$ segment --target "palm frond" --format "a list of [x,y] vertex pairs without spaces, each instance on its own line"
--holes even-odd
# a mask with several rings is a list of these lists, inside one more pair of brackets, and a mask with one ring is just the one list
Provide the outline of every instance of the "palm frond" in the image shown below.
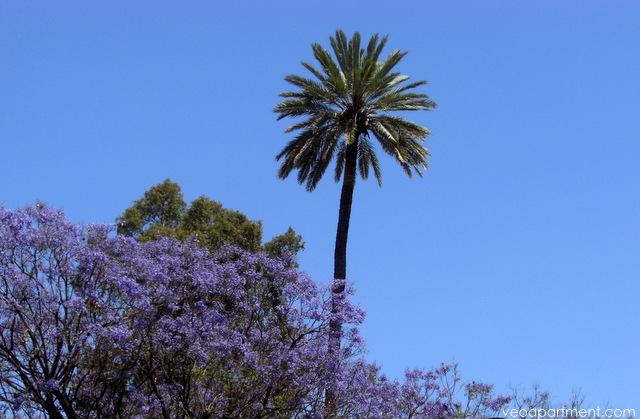
[[279,177],[284,179],[294,170],[298,170],[298,183],[306,183],[307,190],[313,190],[324,173],[328,165],[333,159],[335,149],[339,142],[341,131],[336,125],[334,118],[327,114],[323,114],[309,119],[298,124],[301,131],[276,157],[276,161],[283,160],[278,173]]
[[358,168],[362,178],[367,180],[369,173],[369,168],[372,168],[379,186],[382,186],[382,175],[377,156],[371,143],[367,138],[361,138],[358,143]]
[[397,50],[393,50],[381,64],[378,69],[378,73],[380,76],[384,76],[388,74],[402,59],[408,52],[404,52]]
[[328,51],[318,44],[313,44],[312,48],[316,59],[321,65],[324,72],[330,79],[332,78],[336,79],[340,78],[340,70],[331,56]]
[[377,121],[384,121],[388,126],[392,126],[400,132],[405,132],[412,136],[421,141],[425,141],[427,136],[432,134],[427,128],[397,116],[388,114],[386,115],[382,115],[371,118]]
[[284,131],[287,133],[303,129],[310,128],[318,129],[324,122],[322,121],[329,120],[335,120],[335,113],[329,111],[322,113],[318,112],[311,114],[308,118],[293,125],[289,127]]
[[278,120],[282,119],[285,117],[295,117],[307,115],[314,115],[318,113],[335,113],[335,109],[324,101],[320,100],[314,100],[306,98],[296,98],[292,99],[288,99],[275,106],[273,111],[280,114]]
[[350,86],[352,94],[356,93],[360,91],[361,59],[363,54],[360,48],[360,42],[361,40],[359,32],[355,32],[349,43],[347,54],[348,59],[347,68],[343,68],[343,72],[347,75],[348,82],[351,81]]
[[426,160],[430,153],[422,144],[430,133],[426,128],[389,113],[398,111],[431,110],[437,105],[426,95],[413,90],[426,84],[426,81],[409,81],[409,77],[394,70],[407,53],[397,50],[391,51],[383,61],[379,60],[387,42],[387,37],[380,38],[376,33],[369,39],[365,47],[361,47],[361,36],[357,31],[350,39],[339,29],[330,39],[332,53],[318,44],[312,44],[312,50],[317,66],[301,61],[302,66],[309,71],[311,76],[288,75],[284,79],[298,90],[284,92],[280,96],[285,99],[274,107],[279,119],[287,117],[302,117],[300,121],[288,127],[285,132],[298,133],[277,156],[277,160],[282,162],[277,176],[284,178],[297,169],[298,182],[304,183],[309,191],[315,188],[331,161],[335,160],[335,180],[339,181],[345,170],[347,146],[356,144],[357,150],[356,159],[350,162],[365,180],[372,170],[379,184],[383,182],[379,162],[369,135],[373,134],[384,152],[394,157],[409,177],[414,173],[421,175],[428,166]]
[[395,157],[402,164],[406,163],[401,153],[398,152],[400,141],[399,134],[392,125],[386,124],[384,120],[375,120],[371,122],[371,131],[379,142],[382,148],[386,153]]
[[326,89],[323,84],[311,79],[293,74],[285,76],[284,80],[291,84],[302,89],[306,91],[322,91]]
[[391,94],[380,97],[373,103],[370,105],[372,110],[385,112],[404,111],[431,110],[435,108],[436,106],[434,102],[428,99],[426,95],[411,93],[405,93],[403,94]]
[[376,62],[378,61],[379,57],[387,42],[388,36],[383,37],[378,44],[379,34],[374,34],[371,38],[368,45],[367,50],[365,57],[366,60],[370,60]]
[[318,70],[310,64],[302,60],[301,65],[304,67],[313,74],[316,78],[322,82],[326,79],[324,74],[323,74]]
[[341,178],[344,169],[346,154],[346,145],[342,141],[338,146],[336,154],[336,164],[335,168],[334,177],[335,182],[339,182]]
[[344,74],[349,73],[349,64],[350,60],[349,55],[349,43],[346,36],[343,31],[339,30],[336,33],[335,37],[330,37],[330,42],[340,68]]
[[422,176],[422,169],[428,169],[427,159],[430,155],[427,149],[421,144],[430,132],[424,127],[398,117],[386,115],[375,118],[372,122],[372,132],[380,143],[383,150],[388,154],[396,158],[398,162],[409,177],[413,174],[412,169],[420,176]]

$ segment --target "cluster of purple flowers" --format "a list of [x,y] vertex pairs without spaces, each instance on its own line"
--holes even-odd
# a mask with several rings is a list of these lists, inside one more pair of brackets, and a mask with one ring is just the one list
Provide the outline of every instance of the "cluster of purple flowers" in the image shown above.
[[[144,243],[114,234],[111,226],[94,224],[82,228],[68,221],[62,211],[41,204],[10,211],[0,205],[0,413],[12,417],[97,418],[223,418],[230,417],[323,418],[325,386],[337,378],[337,401],[339,416],[358,418],[442,418],[490,416],[510,402],[510,397],[494,396],[492,386],[480,383],[461,383],[455,365],[444,365],[433,370],[408,370],[404,381],[390,380],[378,368],[361,357],[365,345],[356,327],[364,320],[364,312],[344,298],[338,313],[332,312],[331,285],[323,287],[295,268],[286,257],[276,259],[230,247],[214,254],[191,240],[161,239]],[[345,325],[339,366],[327,361],[329,323],[337,314]]]

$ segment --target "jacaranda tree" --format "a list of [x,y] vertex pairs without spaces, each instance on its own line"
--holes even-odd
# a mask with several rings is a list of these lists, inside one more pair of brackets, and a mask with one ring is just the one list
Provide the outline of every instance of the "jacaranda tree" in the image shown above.
[[[167,236],[144,242],[114,234],[112,226],[97,224],[80,227],[68,221],[61,211],[39,204],[18,210],[7,210],[0,204],[0,416],[14,418],[322,418],[326,409],[324,393],[326,381],[335,382],[335,417],[398,418],[440,418],[487,417],[509,402],[509,398],[494,395],[492,385],[461,382],[455,366],[445,365],[433,370],[408,370],[404,382],[390,380],[359,356],[365,345],[354,326],[343,334],[338,370],[326,357],[332,308],[329,288],[320,286],[290,264],[289,255],[276,259],[235,248],[224,248],[214,254],[191,238],[181,241]],[[344,299],[339,311],[341,323],[358,325],[365,313]]]
[[[319,65],[319,69],[306,62],[301,63],[315,78],[289,75],[284,79],[299,90],[282,93],[285,100],[275,106],[274,112],[279,114],[278,119],[291,117],[303,119],[288,128],[285,132],[299,132],[276,157],[282,161],[278,174],[280,178],[286,178],[294,170],[298,170],[297,179],[310,191],[314,190],[330,163],[335,160],[335,180],[342,183],[334,259],[334,285],[332,290],[336,301],[340,299],[345,286],[347,241],[354,188],[357,172],[365,180],[372,169],[379,184],[382,184],[381,170],[371,137],[376,139],[382,150],[395,158],[410,178],[414,171],[422,177],[422,170],[427,169],[428,150],[422,145],[430,131],[395,114],[400,111],[432,110],[436,105],[426,94],[413,92],[415,88],[424,85],[425,81],[407,82],[409,77],[393,70],[407,53],[394,50],[384,60],[379,59],[387,41],[387,37],[380,39],[377,34],[372,37],[365,48],[361,48],[361,35],[356,32],[350,40],[339,29],[330,41],[335,58],[319,44],[312,44],[313,54]],[[330,357],[339,352],[339,337],[341,326],[337,320],[333,320],[331,328],[335,336],[329,350]],[[329,388],[328,399],[333,398]]]

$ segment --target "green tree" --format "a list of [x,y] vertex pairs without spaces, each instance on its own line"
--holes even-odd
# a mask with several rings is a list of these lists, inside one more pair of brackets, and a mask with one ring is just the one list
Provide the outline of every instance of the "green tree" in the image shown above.
[[251,221],[241,212],[224,208],[221,203],[211,200],[205,196],[201,196],[193,201],[184,214],[182,221],[178,230],[180,239],[196,235],[201,244],[214,250],[226,243],[230,243],[252,252],[256,252],[261,249],[262,237],[262,226],[260,222]]
[[[279,259],[287,255],[296,255],[299,251],[304,250],[304,242],[302,236],[296,234],[292,227],[289,227],[287,232],[275,237],[264,245],[265,252],[271,257]],[[294,262],[293,267],[298,267],[297,262]]]
[[116,219],[119,234],[130,236],[142,241],[152,240],[158,236],[176,236],[176,230],[181,222],[181,218],[186,208],[186,204],[178,184],[166,179],[161,183],[150,188],[141,199],[135,200],[132,207],[126,209],[124,213]]
[[[428,150],[422,144],[430,133],[426,128],[397,116],[397,111],[431,110],[437,105],[425,95],[411,90],[424,85],[427,81],[405,82],[410,78],[392,70],[407,53],[395,49],[383,60],[378,60],[387,42],[387,37],[380,39],[377,34],[372,37],[365,48],[361,48],[361,37],[357,31],[349,41],[340,29],[329,39],[336,59],[319,44],[312,44],[313,55],[320,65],[319,69],[306,62],[301,63],[316,79],[289,74],[284,79],[298,89],[280,94],[285,99],[273,109],[280,119],[287,117],[302,117],[302,120],[287,128],[285,132],[297,132],[296,137],[288,143],[277,156],[277,160],[282,160],[277,176],[284,179],[294,170],[298,170],[297,181],[305,184],[308,191],[313,191],[330,163],[335,160],[335,180],[342,183],[334,259],[334,301],[338,302],[345,288],[347,241],[353,194],[357,173],[366,180],[371,170],[381,186],[382,181],[379,163],[371,139],[375,138],[384,152],[394,157],[410,178],[414,171],[422,177],[422,169],[427,169]],[[336,319],[331,326],[334,337],[329,346],[329,356],[336,357],[339,352],[341,324]],[[328,389],[327,399],[331,404],[332,390]]]
[[136,200],[131,207],[127,208],[122,215],[116,218],[119,234],[133,237],[141,241],[149,241],[161,236],[169,236],[184,239],[191,237],[197,238],[199,244],[214,251],[224,244],[231,244],[252,252],[264,251],[270,255],[282,256],[286,253],[296,253],[304,248],[301,236],[296,235],[292,229],[262,245],[262,225],[260,221],[249,220],[246,215],[238,211],[226,208],[220,203],[203,196],[193,200],[189,206],[184,201],[180,186],[168,178],[161,183],[150,188],[141,199]]

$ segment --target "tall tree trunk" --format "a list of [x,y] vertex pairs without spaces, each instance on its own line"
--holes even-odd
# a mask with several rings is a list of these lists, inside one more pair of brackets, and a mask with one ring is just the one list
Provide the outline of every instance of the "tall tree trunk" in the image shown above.
[[[350,217],[357,170],[357,150],[358,144],[357,140],[346,148],[346,157],[343,182],[340,201],[339,216],[336,237],[334,259],[334,278],[346,280],[346,260],[348,233],[350,221]],[[332,291],[339,293],[344,292],[344,285],[340,288]]]
[[[341,303],[344,298],[344,294],[346,282],[346,256],[349,226],[352,203],[357,171],[357,161],[358,135],[352,144],[346,145],[344,173],[340,202],[334,257],[334,279],[331,300],[331,310],[333,317],[330,321],[330,330],[328,352],[328,359],[331,364],[332,373],[337,374],[340,361],[340,349],[342,333],[342,322],[334,317],[341,311]],[[336,393],[338,375],[332,375],[326,390],[326,417],[331,418],[337,416]]]

